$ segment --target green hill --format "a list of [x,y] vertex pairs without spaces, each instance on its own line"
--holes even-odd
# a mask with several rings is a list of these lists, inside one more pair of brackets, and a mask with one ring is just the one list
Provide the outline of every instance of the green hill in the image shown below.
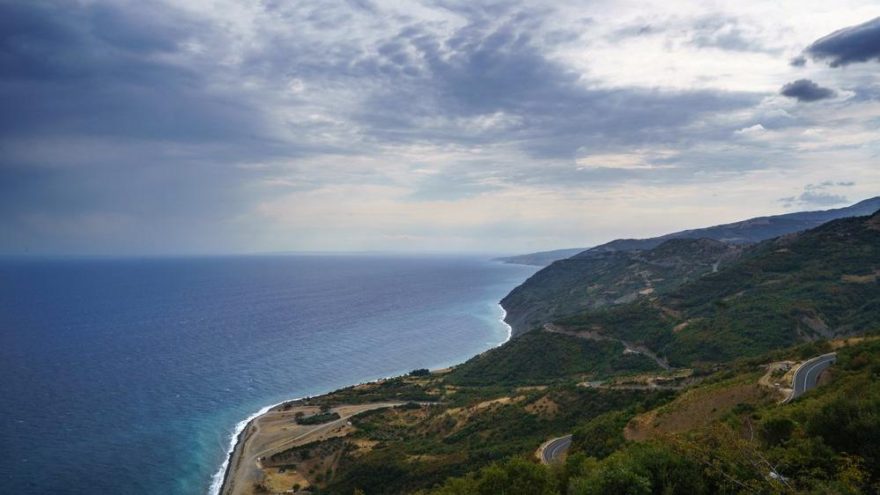
[[[794,402],[785,405],[759,400],[728,405],[717,411],[714,418],[686,431],[635,441],[626,439],[625,431],[635,414],[633,410],[623,409],[592,417],[575,430],[574,440],[565,464],[548,468],[515,458],[472,472],[469,476],[452,479],[428,493],[435,495],[461,495],[495,493],[498,488],[506,488],[503,493],[556,495],[645,494],[875,494],[880,487],[880,342],[873,340],[838,350],[838,361],[831,369],[826,383]],[[702,384],[689,390],[692,395],[707,395],[750,379],[754,362],[712,376]],[[645,414],[668,409],[672,403]]]
[[599,253],[588,257],[574,257],[556,262],[532,276],[527,282],[516,288],[500,302],[508,311],[506,320],[518,335],[544,322],[590,309],[631,302],[643,296],[654,296],[667,292],[685,282],[696,279],[739,257],[743,247],[709,239],[671,239],[648,251],[612,251]]
[[684,284],[661,296],[603,310],[591,311],[560,321],[565,328],[590,330],[642,344],[666,356],[672,364],[684,365],[702,361],[719,361],[756,354],[810,340],[857,334],[868,330],[880,320],[880,212],[872,216],[837,220],[812,230],[764,242],[749,249],[736,261],[719,270]]
[[642,296],[656,296],[723,266],[736,257],[747,244],[812,228],[831,220],[871,214],[880,209],[880,197],[875,197],[845,208],[756,218],[736,223],[679,232],[648,239],[619,239],[552,263],[536,273],[501,301],[507,313],[506,321],[513,327],[515,334],[520,334],[546,322],[590,309],[630,302]]

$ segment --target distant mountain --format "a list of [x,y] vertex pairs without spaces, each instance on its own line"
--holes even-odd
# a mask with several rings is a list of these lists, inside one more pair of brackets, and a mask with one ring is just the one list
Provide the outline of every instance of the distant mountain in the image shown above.
[[582,252],[589,248],[570,248],[548,251],[531,253],[527,254],[496,258],[496,260],[505,262],[506,263],[537,266],[546,266],[555,261],[571,257]]
[[[506,321],[517,335],[544,323],[589,309],[630,302],[644,296],[660,295],[734,260],[745,245],[780,235],[806,230],[833,219],[871,214],[880,209],[880,196],[844,208],[764,217],[702,229],[688,230],[649,239],[619,239],[554,262],[540,270],[505,297],[500,303],[507,312]],[[700,242],[669,242],[687,240]]]
[[634,303],[585,312],[558,322],[564,327],[585,329],[646,346],[676,365],[688,365],[698,362],[715,362],[753,355],[819,338],[833,338],[880,330],[880,211],[871,216],[835,220],[814,229],[769,240],[748,248],[737,259],[719,270],[683,284],[661,296],[641,299]]
[[591,248],[575,248],[533,253],[501,258],[499,260],[509,263],[546,266],[555,261],[578,255],[587,256],[601,252],[641,250],[651,249],[672,238],[685,238],[694,239],[705,238],[740,244],[758,242],[785,234],[809,229],[835,219],[868,215],[880,209],[880,195],[843,208],[818,211],[798,212],[780,215],[759,217],[733,223],[704,228],[681,231],[657,237],[644,239],[619,239]]

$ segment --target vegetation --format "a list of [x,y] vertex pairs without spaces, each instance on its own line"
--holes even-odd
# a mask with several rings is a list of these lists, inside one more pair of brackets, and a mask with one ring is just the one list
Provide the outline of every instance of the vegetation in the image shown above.
[[[572,453],[561,467],[544,467],[516,458],[497,463],[466,476],[449,480],[429,493],[438,495],[488,494],[498,480],[519,480],[536,493],[567,495],[622,493],[629,494],[755,494],[834,493],[847,494],[878,493],[880,486],[880,342],[873,341],[840,350],[833,386],[821,387],[790,404],[730,408],[723,418],[702,429],[640,442],[627,442],[620,432],[630,416],[630,412],[613,412],[595,417],[576,430]],[[512,490],[493,493],[520,493]]]
[[737,261],[720,270],[684,284],[662,296],[615,307],[587,312],[559,321],[565,328],[599,331],[606,335],[642,344],[667,357],[671,365],[692,366],[699,363],[728,361],[743,356],[754,356],[809,340],[861,333],[871,330],[880,317],[880,227],[880,213],[870,217],[859,217],[835,221],[810,231],[764,242],[751,248]]
[[[358,431],[352,439],[373,445],[367,452],[363,449],[348,451],[340,463],[337,477],[326,486],[327,493],[349,493],[357,487],[369,494],[405,493],[432,486],[451,476],[460,476],[475,468],[512,456],[530,455],[538,445],[548,438],[570,430],[583,420],[618,408],[649,407],[659,404],[672,395],[668,392],[617,390],[597,390],[571,385],[560,385],[543,389],[510,391],[511,395],[497,396],[493,389],[480,402],[470,399],[465,407],[450,407],[446,405],[424,406],[418,410],[398,408],[370,412],[354,417],[353,422]],[[480,391],[471,391],[474,396]]]
[[631,302],[642,296],[650,296],[664,293],[713,270],[722,261],[727,262],[739,256],[742,247],[708,239],[672,239],[648,250],[600,252],[557,261],[537,273],[526,282],[512,291],[502,302],[508,313],[508,320],[519,330],[527,330],[546,321],[575,314],[582,311]]
[[610,341],[596,341],[539,331],[533,331],[519,337],[505,345],[482,354],[455,368],[446,378],[449,383],[460,385],[480,385],[488,383],[499,385],[527,385],[568,379],[573,375],[603,377],[624,372],[633,372],[657,370],[657,365],[650,359],[637,354],[623,354],[623,344]]
[[298,424],[303,425],[314,425],[321,424],[340,419],[340,415],[335,412],[325,412],[307,416],[297,416],[295,419]]

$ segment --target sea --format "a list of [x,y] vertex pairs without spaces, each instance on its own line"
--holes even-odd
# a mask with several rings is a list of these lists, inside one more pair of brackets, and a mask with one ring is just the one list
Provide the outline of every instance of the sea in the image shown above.
[[344,386],[402,374],[418,368],[436,369],[460,363],[510,338],[498,300],[537,270],[533,267],[499,263],[483,256],[341,255],[335,254],[165,258],[32,258],[0,259],[0,494],[213,494],[218,489],[233,440],[245,420],[266,407],[288,399],[322,394]]

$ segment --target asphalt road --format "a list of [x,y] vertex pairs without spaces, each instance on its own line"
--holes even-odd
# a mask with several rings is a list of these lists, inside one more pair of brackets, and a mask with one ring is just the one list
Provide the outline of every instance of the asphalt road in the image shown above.
[[542,453],[542,462],[546,464],[559,460],[561,456],[567,453],[572,441],[572,435],[567,435],[565,436],[554,439],[547,444]]
[[836,359],[836,353],[830,353],[810,359],[800,366],[796,371],[793,378],[792,389],[792,394],[786,402],[796,399],[802,394],[816,386],[818,378],[822,371],[828,368]]

